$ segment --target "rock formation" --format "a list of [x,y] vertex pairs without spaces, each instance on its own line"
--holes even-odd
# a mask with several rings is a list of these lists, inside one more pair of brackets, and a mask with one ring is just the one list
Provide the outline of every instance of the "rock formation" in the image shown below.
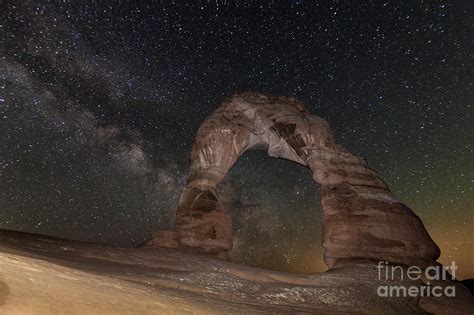
[[[417,216],[391,194],[386,185],[363,161],[336,144],[327,122],[309,114],[301,102],[290,98],[272,97],[259,94],[240,94],[228,98],[201,126],[191,151],[189,180],[181,196],[176,219],[176,231],[157,231],[140,249],[125,248],[66,240],[37,235],[0,230],[0,314],[155,314],[174,313],[233,314],[252,313],[273,314],[277,313],[326,314],[470,314],[474,313],[474,301],[468,289],[456,280],[431,281],[426,275],[415,280],[400,276],[391,279],[381,278],[375,260],[384,260],[399,264],[434,265],[439,252]],[[219,202],[215,189],[242,153],[250,148],[266,148],[270,156],[288,159],[311,169],[315,180],[321,187],[323,211],[323,243],[326,263],[331,267],[327,272],[313,275],[296,275],[259,269],[223,261],[232,245],[232,226],[230,218]],[[429,282],[441,290],[455,290],[455,296],[408,295],[389,297],[379,293],[380,288],[426,288]],[[396,265],[406,274],[408,267]]]
[[449,280],[438,285],[455,287],[456,297],[382,297],[377,294],[378,287],[390,285],[421,287],[424,281],[378,279],[376,265],[351,262],[316,275],[298,275],[259,269],[218,260],[210,255],[205,255],[174,249],[135,249],[67,240],[37,235],[0,230],[0,314],[114,314],[322,314],[474,314],[474,300],[469,291],[457,281]]
[[324,260],[330,268],[341,262],[365,259],[389,261],[395,263],[425,266],[434,263],[440,254],[439,248],[432,240],[418,217],[392,194],[385,183],[375,171],[369,168],[363,159],[352,154],[336,143],[329,125],[324,119],[310,114],[303,103],[293,98],[272,96],[256,93],[243,93],[229,97],[202,123],[191,150],[189,178],[185,189],[181,196],[176,215],[176,230],[160,234],[147,245],[166,246],[170,244],[196,248],[212,254],[230,250],[232,246],[232,224],[229,216],[220,203],[215,189],[240,156],[248,149],[266,149],[270,157],[287,159],[310,169],[315,182],[321,186],[322,199]]

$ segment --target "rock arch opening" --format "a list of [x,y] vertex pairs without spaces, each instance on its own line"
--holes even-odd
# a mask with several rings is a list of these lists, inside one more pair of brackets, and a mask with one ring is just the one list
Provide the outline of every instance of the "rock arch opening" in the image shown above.
[[270,158],[264,150],[249,150],[244,153],[230,170],[221,184],[217,186],[216,192],[222,205],[230,215],[233,227],[233,248],[228,252],[233,262],[267,269],[306,274],[320,272],[327,269],[323,262],[322,239],[322,214],[320,202],[320,190],[314,182],[310,171],[300,165],[281,159]]
[[430,266],[439,256],[439,249],[429,235],[418,217],[392,194],[385,183],[374,170],[370,169],[362,158],[356,156],[337,144],[328,123],[324,119],[310,114],[303,103],[293,98],[271,96],[258,93],[240,93],[227,98],[202,124],[194,141],[190,155],[190,169],[187,185],[181,196],[176,215],[176,230],[157,233],[149,245],[175,247],[184,246],[215,254],[224,253],[232,249],[233,239],[232,223],[226,209],[221,204],[216,188],[231,168],[245,151],[255,148],[266,148],[268,156],[290,160],[310,169],[314,180],[320,187],[322,196],[324,261],[329,268],[349,260],[381,260],[408,265]]

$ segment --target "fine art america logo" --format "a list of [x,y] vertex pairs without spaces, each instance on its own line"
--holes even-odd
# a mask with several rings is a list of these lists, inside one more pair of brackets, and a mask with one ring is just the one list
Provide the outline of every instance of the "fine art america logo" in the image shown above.
[[425,283],[422,285],[412,285],[408,286],[403,284],[397,285],[382,285],[377,288],[377,294],[381,297],[439,297],[443,296],[450,297],[455,297],[456,286],[448,286],[432,285],[432,281],[455,280],[455,276],[457,267],[454,261],[448,266],[430,266],[425,269],[416,266],[404,267],[391,265],[386,261],[380,261],[377,266],[378,272],[378,280],[395,281],[417,281],[421,280]]

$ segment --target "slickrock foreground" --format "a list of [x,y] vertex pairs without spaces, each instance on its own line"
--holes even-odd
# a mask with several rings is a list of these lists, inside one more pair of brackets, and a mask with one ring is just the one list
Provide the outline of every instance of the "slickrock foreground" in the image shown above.
[[474,310],[474,301],[468,290],[456,281],[446,281],[442,285],[456,286],[456,298],[382,298],[377,295],[377,287],[381,285],[422,285],[421,282],[378,280],[376,265],[368,263],[353,263],[334,268],[325,273],[303,276],[257,269],[215,259],[210,256],[163,249],[134,249],[65,240],[44,236],[0,230],[0,314],[155,314],[176,313],[223,314],[280,313],[381,314],[423,314],[427,312],[438,314],[471,314]]
[[157,247],[193,247],[209,253],[220,253],[231,249],[233,241],[232,224],[229,216],[220,203],[215,189],[238,159],[246,150],[258,148],[266,149],[270,157],[287,159],[310,169],[316,184],[321,185],[323,220],[323,234],[324,260],[329,267],[356,259],[367,259],[382,260],[409,265],[427,266],[435,263],[441,252],[427,232],[420,219],[394,196],[376,172],[368,167],[363,159],[352,154],[336,143],[328,123],[324,119],[310,114],[303,103],[293,98],[271,96],[258,93],[240,93],[227,98],[202,124],[195,139],[190,156],[190,171],[186,188],[182,194],[176,215],[176,231],[162,231],[155,234],[153,239],[145,245]]

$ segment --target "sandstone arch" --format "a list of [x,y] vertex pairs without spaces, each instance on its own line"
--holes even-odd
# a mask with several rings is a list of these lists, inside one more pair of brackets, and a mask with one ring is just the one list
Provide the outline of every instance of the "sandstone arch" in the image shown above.
[[155,235],[154,244],[160,246],[190,246],[213,254],[232,249],[232,223],[225,209],[220,205],[215,189],[243,152],[253,148],[266,148],[269,156],[291,160],[312,170],[314,181],[321,186],[323,217],[323,236],[324,260],[329,267],[346,260],[363,259],[385,260],[396,263],[423,265],[432,264],[439,256],[439,249],[430,237],[419,218],[393,195],[378,174],[367,166],[365,161],[337,145],[328,123],[324,119],[310,114],[303,103],[293,98],[277,97],[256,93],[241,93],[227,98],[202,124],[195,139],[190,156],[190,170],[187,185],[181,196],[176,215],[176,232],[162,232]]

